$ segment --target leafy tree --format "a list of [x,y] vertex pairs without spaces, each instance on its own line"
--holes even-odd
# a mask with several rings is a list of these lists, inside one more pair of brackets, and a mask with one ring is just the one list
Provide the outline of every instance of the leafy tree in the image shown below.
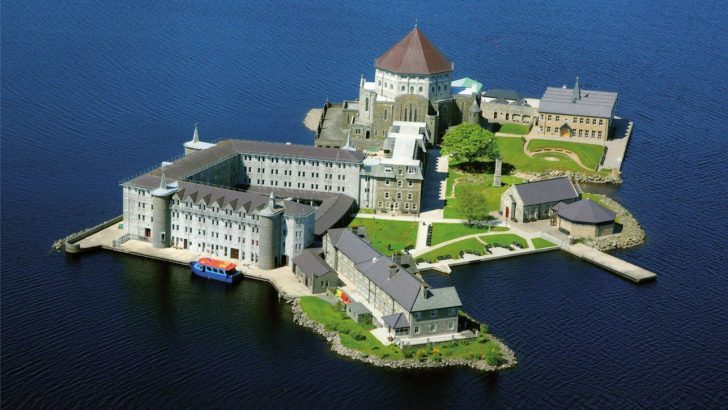
[[479,158],[497,159],[500,155],[494,134],[476,124],[470,123],[462,123],[446,133],[443,140],[443,147],[442,152],[458,160],[463,160],[471,164]]
[[457,207],[459,212],[464,216],[468,223],[472,223],[475,221],[486,219],[487,215],[487,211],[484,196],[475,184],[467,184],[457,188]]

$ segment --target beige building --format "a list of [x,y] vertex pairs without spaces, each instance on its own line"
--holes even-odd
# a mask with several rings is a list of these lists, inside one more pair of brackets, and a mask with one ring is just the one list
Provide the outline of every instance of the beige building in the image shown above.
[[548,87],[540,101],[538,124],[540,133],[547,136],[557,136],[585,141],[600,142],[608,140],[618,94],[613,92],[581,90],[578,77],[574,89]]
[[482,116],[490,123],[509,123],[529,125],[533,124],[538,118],[538,114],[539,100],[534,98],[526,98],[514,90],[504,89],[491,89],[482,93],[480,107],[482,112]]

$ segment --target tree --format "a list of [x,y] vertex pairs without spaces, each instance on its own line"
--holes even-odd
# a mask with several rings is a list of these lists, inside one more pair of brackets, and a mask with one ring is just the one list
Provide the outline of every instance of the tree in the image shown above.
[[457,208],[464,218],[470,223],[481,220],[486,219],[488,213],[486,208],[484,195],[480,191],[477,185],[473,184],[466,184],[457,188]]
[[477,124],[469,123],[463,123],[448,131],[444,137],[442,153],[449,155],[457,160],[463,160],[468,163],[472,163],[480,158],[497,159],[500,155],[494,134]]

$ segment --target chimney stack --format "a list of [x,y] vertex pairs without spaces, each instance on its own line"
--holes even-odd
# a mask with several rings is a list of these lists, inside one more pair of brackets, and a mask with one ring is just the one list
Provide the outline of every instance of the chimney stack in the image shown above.
[[389,267],[389,277],[390,279],[397,273],[398,267],[396,264],[390,264]]

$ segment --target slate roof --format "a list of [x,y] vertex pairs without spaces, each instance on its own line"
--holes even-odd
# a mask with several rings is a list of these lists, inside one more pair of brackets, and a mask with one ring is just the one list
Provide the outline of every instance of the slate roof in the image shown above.
[[309,277],[318,277],[334,271],[325,261],[320,254],[324,251],[320,248],[310,248],[304,250],[292,260],[295,265]]
[[426,75],[443,72],[452,71],[453,65],[425,36],[420,29],[416,27],[401,40],[381,56],[375,60],[375,67],[396,73],[415,74],[422,74]]
[[586,199],[568,204],[560,203],[553,208],[560,217],[573,222],[591,224],[597,224],[610,222],[614,221],[616,214],[610,210],[589,199]]
[[584,90],[580,90],[580,99],[573,100],[574,93],[574,89],[552,87],[548,87],[542,97],[539,108],[540,113],[549,113],[585,116],[605,118],[611,118],[618,96],[615,92]]
[[419,294],[413,306],[412,311],[422,311],[427,310],[462,306],[461,300],[460,300],[456,290],[454,287],[446,287],[442,288],[428,288]]
[[410,326],[406,316],[402,313],[396,313],[390,315],[382,316],[382,321],[389,327],[394,329],[398,329]]
[[[177,181],[179,189],[172,197],[179,200],[191,200],[195,203],[202,203],[207,206],[215,204],[221,208],[229,206],[235,211],[243,210],[247,213],[264,210],[268,203],[268,195],[242,191],[185,181]],[[148,173],[126,182],[121,185],[150,189],[154,189],[160,186],[160,177]],[[285,216],[304,216],[315,212],[316,208],[311,206],[290,201],[282,201]]]
[[491,89],[484,92],[483,95],[484,97],[493,98],[502,98],[510,100],[518,100],[524,97],[523,95],[514,90],[510,89],[506,89],[494,88],[496,89]]
[[513,185],[524,205],[533,205],[551,202],[556,202],[578,198],[581,192],[570,180],[568,177],[559,177],[555,178]]
[[367,314],[371,314],[371,312],[366,306],[359,302],[354,302],[350,304],[349,303],[348,308],[349,310],[358,315]]

